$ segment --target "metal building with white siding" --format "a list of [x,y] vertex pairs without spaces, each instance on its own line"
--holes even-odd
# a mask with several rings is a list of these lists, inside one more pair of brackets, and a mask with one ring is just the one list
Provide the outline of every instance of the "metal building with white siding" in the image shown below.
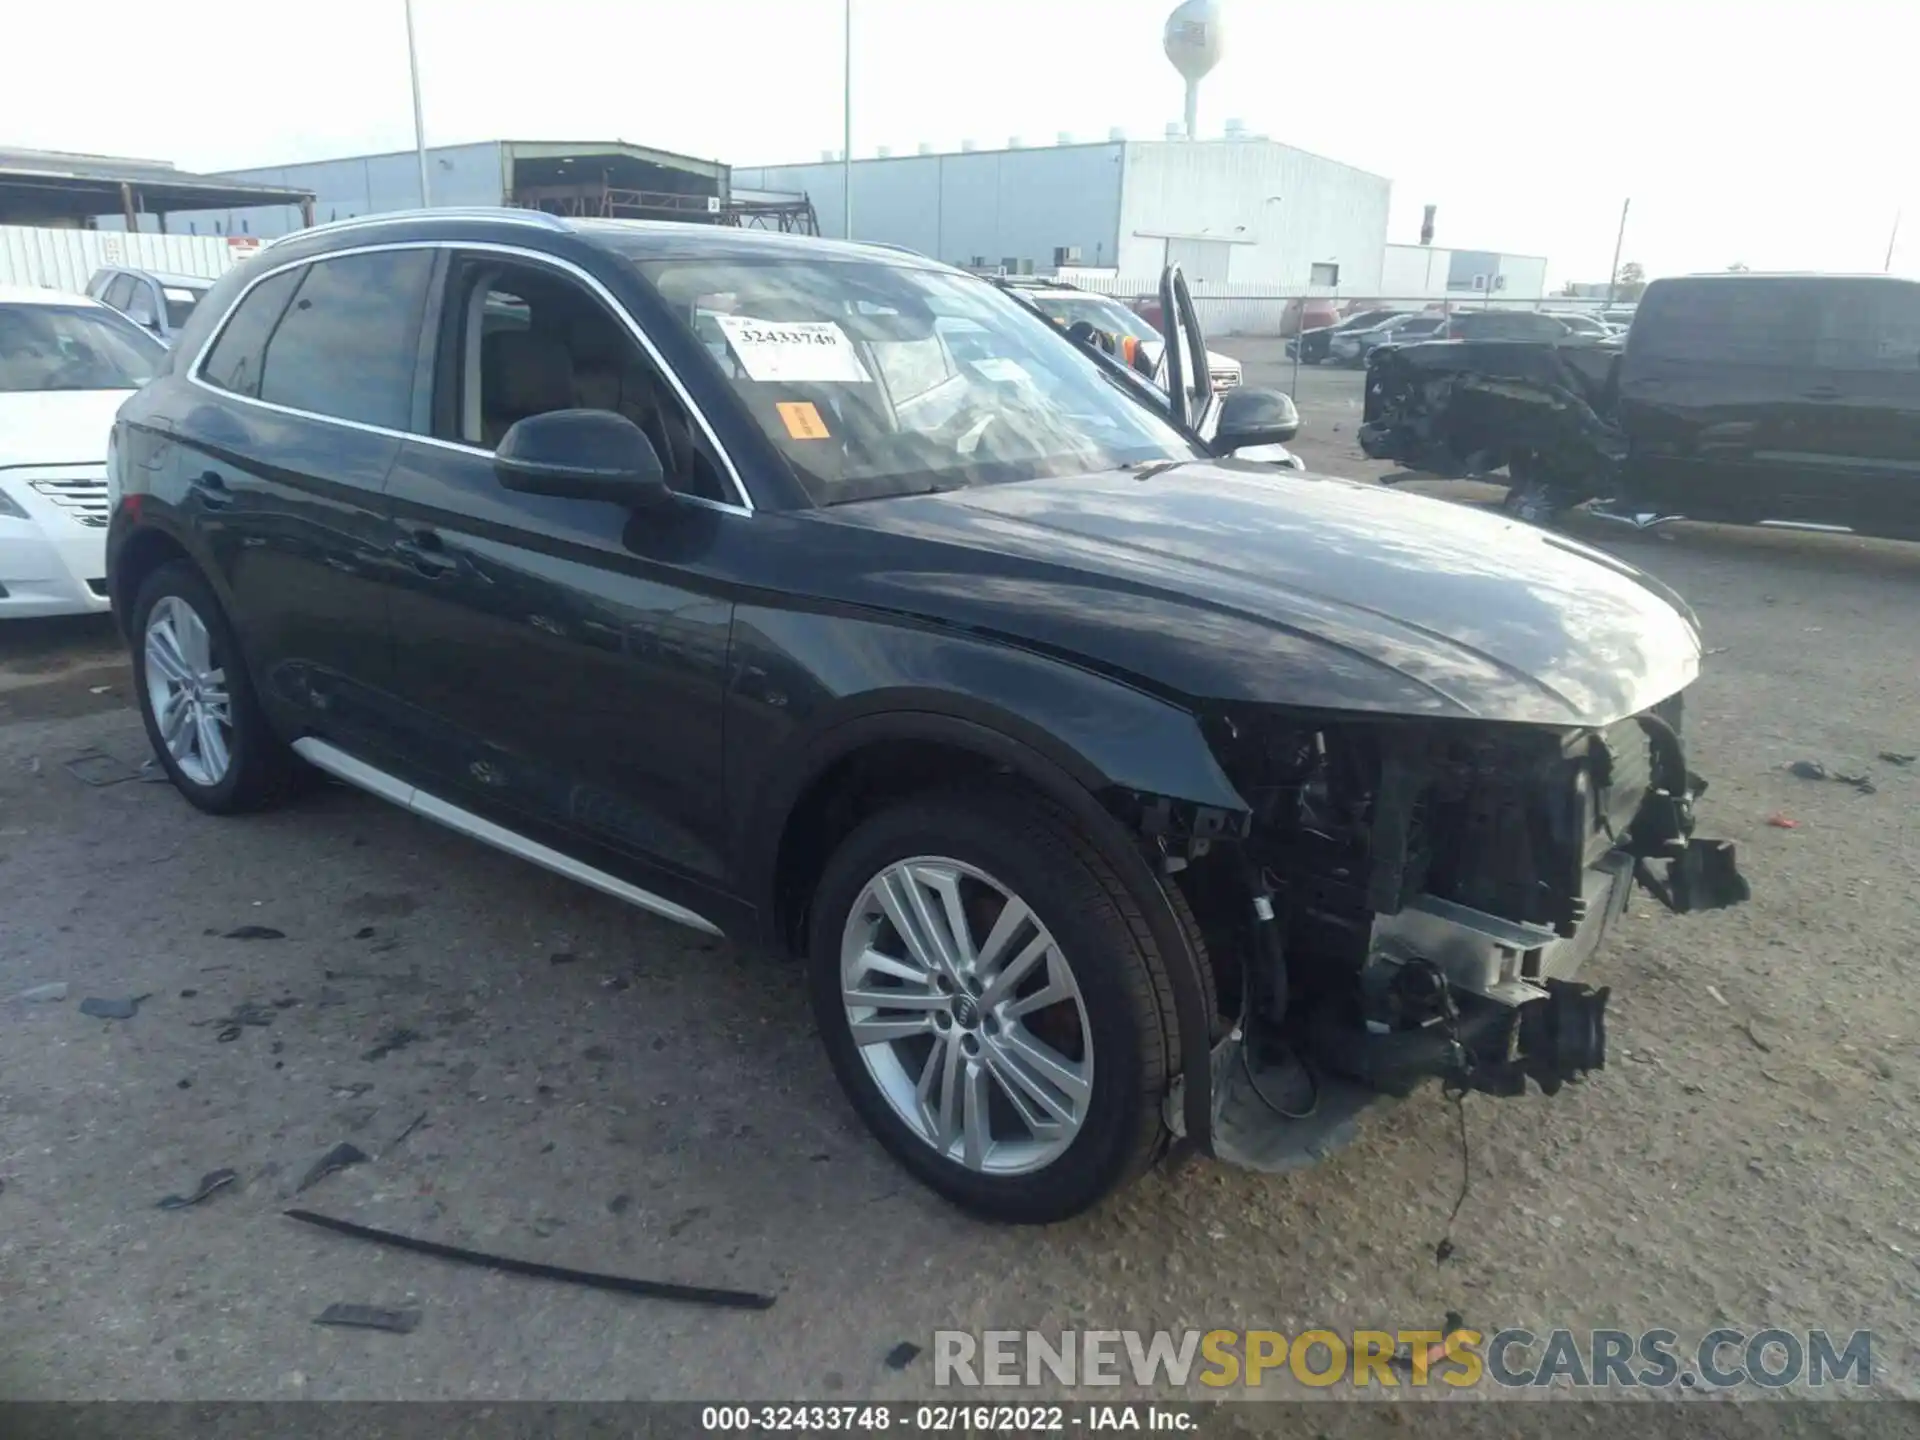
[[[1178,260],[1195,281],[1302,288],[1315,285],[1360,294],[1379,290],[1390,206],[1390,180],[1268,139],[1232,134],[1225,139],[1108,142],[857,159],[852,164],[854,236],[859,239],[902,245],[946,262],[1047,272],[1064,266],[1111,270],[1129,278],[1156,275],[1168,258]],[[826,234],[840,234],[845,189],[840,161],[734,168],[738,189],[807,194]]]

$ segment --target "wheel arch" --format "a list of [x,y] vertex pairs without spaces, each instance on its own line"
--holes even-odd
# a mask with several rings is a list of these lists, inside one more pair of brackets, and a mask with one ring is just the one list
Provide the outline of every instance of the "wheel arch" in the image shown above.
[[[1186,1134],[1207,1146],[1211,1108],[1211,1004],[1187,932],[1148,859],[1139,831],[1129,829],[1113,806],[1135,792],[1086,755],[1017,716],[924,708],[883,708],[845,718],[816,736],[790,764],[780,767],[749,831],[748,874],[765,944],[782,954],[803,950],[808,903],[831,848],[875,807],[937,783],[996,778],[1029,787],[1071,817],[1139,900],[1156,944],[1168,966],[1175,995]],[[1214,790],[1195,784],[1195,796],[1168,797],[1185,804],[1221,799]]]

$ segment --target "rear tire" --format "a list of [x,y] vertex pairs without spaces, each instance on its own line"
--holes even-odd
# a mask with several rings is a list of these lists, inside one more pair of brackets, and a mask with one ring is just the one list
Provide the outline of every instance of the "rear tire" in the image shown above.
[[[1111,866],[1063,813],[1023,796],[943,792],[908,800],[867,820],[843,842],[825,867],[810,913],[808,964],[813,1003],[830,1060],[854,1107],[882,1145],[912,1174],[958,1206],[988,1219],[1049,1224],[1081,1213],[1152,1165],[1166,1140],[1160,1111],[1179,1053],[1172,986],[1140,906]],[[898,912],[920,936],[917,946],[889,917]],[[1024,973],[1015,957],[1037,954]]]
[[301,769],[299,761],[271,730],[261,710],[230,622],[213,590],[192,563],[179,559],[158,568],[139,586],[130,623],[135,686],[145,727],[156,757],[182,795],[196,807],[211,814],[226,815],[261,810],[282,802],[291,792]]

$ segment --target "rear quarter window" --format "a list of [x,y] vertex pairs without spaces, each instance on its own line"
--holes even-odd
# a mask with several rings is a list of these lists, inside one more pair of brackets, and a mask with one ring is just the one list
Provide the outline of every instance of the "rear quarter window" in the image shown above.
[[1636,359],[1667,359],[1709,364],[1756,367],[1801,365],[1808,359],[1809,297],[1806,285],[1762,280],[1713,280],[1695,283],[1670,282],[1651,285],[1638,306],[1631,331],[1630,350]]
[[1861,371],[1892,371],[1920,375],[1920,286],[1893,281],[1857,280],[1822,287],[1819,294],[1818,321],[1814,342],[1814,364],[1821,369]]

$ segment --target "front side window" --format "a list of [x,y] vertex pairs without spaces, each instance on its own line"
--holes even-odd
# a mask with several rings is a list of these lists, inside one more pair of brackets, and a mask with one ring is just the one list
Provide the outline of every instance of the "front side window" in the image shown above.
[[680,402],[623,323],[609,308],[571,277],[544,266],[501,261],[475,254],[461,257],[450,280],[436,396],[435,434],[486,451],[496,449],[509,429],[522,419],[561,409],[598,409],[625,415],[649,438],[674,490],[707,499],[730,502],[736,496]]
[[127,312],[131,303],[135,283],[132,276],[122,273],[114,277],[106,289],[104,299],[106,304],[123,313]]
[[121,319],[100,309],[33,304],[0,306],[0,393],[100,390],[135,390],[152,378],[165,355],[163,347]]
[[1804,362],[1810,326],[1807,291],[1800,283],[1717,278],[1704,281],[1654,284],[1640,303],[1634,334],[1634,352],[1641,357],[1734,366],[1777,367]]
[[778,446],[817,503],[828,504],[1051,476],[1084,474],[1153,461],[1195,459],[1201,452],[1125,383],[1107,374],[1064,336],[988,283],[959,274],[876,261],[641,259],[635,267],[696,337],[762,430]]
[[319,259],[310,265],[266,345],[259,394],[261,400],[322,416],[395,430],[409,429],[421,323],[433,262],[431,250],[401,249]]
[[1078,296],[1041,295],[1029,296],[1043,313],[1067,326],[1083,320],[1098,330],[1138,341],[1160,342],[1161,337],[1143,318],[1115,300],[1096,295]]

